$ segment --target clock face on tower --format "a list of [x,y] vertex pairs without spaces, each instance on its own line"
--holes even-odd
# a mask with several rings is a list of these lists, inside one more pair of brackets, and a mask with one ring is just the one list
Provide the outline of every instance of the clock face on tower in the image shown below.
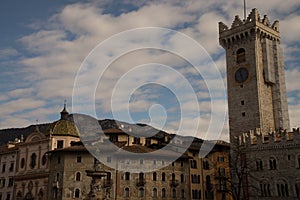
[[248,71],[247,69],[242,67],[243,68],[239,68],[236,72],[235,75],[235,79],[238,83],[242,83],[247,80],[248,76]]

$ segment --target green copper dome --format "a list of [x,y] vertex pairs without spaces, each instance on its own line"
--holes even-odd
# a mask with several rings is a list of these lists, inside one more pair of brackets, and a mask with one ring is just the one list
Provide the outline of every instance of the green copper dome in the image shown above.
[[74,122],[68,120],[60,119],[60,120],[53,123],[50,127],[49,133],[52,135],[62,135],[79,137],[79,133],[77,128]]

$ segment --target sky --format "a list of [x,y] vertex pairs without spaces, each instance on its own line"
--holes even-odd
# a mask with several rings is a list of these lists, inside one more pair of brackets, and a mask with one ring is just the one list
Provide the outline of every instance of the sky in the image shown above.
[[[97,119],[113,118],[133,123],[146,123],[175,134],[183,121],[183,135],[193,132],[195,122],[198,126],[195,133],[197,137],[208,138],[207,131],[212,126],[223,127],[217,136],[221,139],[228,140],[228,122],[223,110],[228,108],[221,82],[226,86],[225,51],[218,43],[218,22],[221,21],[230,26],[236,14],[243,18],[243,0],[212,0],[208,1],[200,0],[136,0],[86,1],[66,0],[62,1],[30,0],[25,1],[9,0],[2,0],[0,6],[0,70],[0,129],[23,127],[37,123],[48,123],[58,119],[66,99],[68,112],[95,110]],[[300,0],[270,0],[267,4],[259,0],[247,1],[246,12],[248,16],[252,8],[257,8],[261,16],[267,14],[272,24],[276,19],[280,21],[281,44],[284,50],[286,73],[286,83],[291,127],[300,126],[300,88],[299,84],[300,70]],[[193,62],[204,62],[207,66],[200,66],[200,72]],[[80,97],[80,105],[74,105],[74,97]],[[95,105],[83,102],[89,98],[93,98]],[[96,68],[105,64],[100,70]]]

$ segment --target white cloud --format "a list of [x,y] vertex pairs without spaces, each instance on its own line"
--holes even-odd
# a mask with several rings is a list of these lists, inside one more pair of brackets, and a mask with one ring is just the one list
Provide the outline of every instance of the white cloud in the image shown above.
[[[113,35],[128,29],[152,26],[178,29],[194,39],[206,49],[211,56],[222,55],[215,58],[215,62],[221,73],[225,73],[225,61],[224,50],[218,46],[218,21],[222,21],[230,26],[236,14],[243,15],[243,2],[234,0],[226,1],[206,1],[202,0],[196,1],[132,1],[122,2],[126,4],[132,4],[142,6],[134,10],[118,15],[109,14],[105,9],[105,2],[77,3],[65,6],[61,11],[54,15],[34,33],[24,36],[19,40],[24,46],[29,56],[24,55],[18,63],[25,67],[23,80],[30,84],[32,88],[18,88],[0,95],[1,122],[0,127],[17,126],[32,122],[30,118],[35,117],[46,121],[48,116],[53,112],[58,112],[49,105],[56,103],[72,96],[73,85],[76,73],[84,59],[96,45]],[[180,68],[186,62],[181,59],[166,52],[136,51],[123,56],[114,62],[106,72],[106,85],[99,85],[102,91],[97,90],[96,99],[101,102],[100,107],[105,111],[109,111],[110,107],[109,97],[116,80],[133,67],[139,65],[151,62],[156,62],[175,67],[178,72],[188,76],[196,75],[196,70]],[[279,0],[273,0],[267,3],[258,0],[248,1],[248,15],[251,7],[257,7],[261,15],[268,14],[272,22],[276,19],[280,19],[281,32],[288,60],[294,62],[300,62],[290,54],[297,52],[295,45],[293,50],[289,49],[293,43],[299,44],[299,26],[295,25],[300,19],[300,14],[294,9],[300,5],[299,0],[288,0],[283,3]],[[300,74],[299,69],[288,69],[287,74],[287,90],[291,95],[293,91],[299,90],[298,78]],[[134,103],[135,109],[141,110],[144,106],[148,107],[153,103],[149,95]],[[199,86],[199,91],[195,91],[199,97],[207,98],[208,94],[201,90],[206,88],[203,81],[189,79],[192,84]],[[182,47],[194,57],[199,56],[182,41],[174,41],[174,47]],[[292,123],[300,122],[299,115],[296,108],[298,104],[290,108]],[[176,77],[168,73],[162,80],[169,84],[181,84]],[[13,56],[18,55],[18,50],[10,48],[0,51],[0,55]],[[80,91],[82,95],[92,89],[87,85]],[[211,86],[218,95],[224,91],[219,91],[218,85]],[[184,104],[185,108],[193,109],[187,98]],[[222,138],[227,138],[228,124],[223,131]],[[148,38],[159,42],[159,34]],[[201,109],[207,110],[208,104],[201,102]],[[21,114],[23,110],[28,116],[19,114],[19,119],[14,115],[15,111]],[[208,121],[202,120],[200,126],[207,126]],[[129,87],[132,79],[122,83]],[[116,51],[107,53],[118,53],[118,48]],[[125,107],[120,103],[120,109]],[[221,106],[227,105],[221,105],[217,109],[222,110]],[[136,37],[136,42],[141,38]],[[210,68],[205,70],[212,72]],[[35,94],[35,99],[31,98]],[[32,111],[36,108],[36,112]]]

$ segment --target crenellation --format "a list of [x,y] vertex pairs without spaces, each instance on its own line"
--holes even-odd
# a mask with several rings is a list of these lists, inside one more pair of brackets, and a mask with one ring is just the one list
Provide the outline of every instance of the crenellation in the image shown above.
[[264,15],[264,17],[262,21],[263,24],[270,27],[270,23],[269,19],[267,15]]
[[241,145],[249,146],[254,145],[271,145],[275,143],[278,144],[278,143],[283,144],[287,143],[290,145],[291,143],[300,144],[300,135],[299,128],[294,128],[292,132],[288,132],[287,130],[283,130],[273,131],[265,134],[261,133],[259,129],[253,130],[251,130],[245,133],[238,137],[239,143]]
[[231,28],[237,27],[244,24],[244,23],[240,18],[238,15],[236,15],[234,20],[231,26]]

